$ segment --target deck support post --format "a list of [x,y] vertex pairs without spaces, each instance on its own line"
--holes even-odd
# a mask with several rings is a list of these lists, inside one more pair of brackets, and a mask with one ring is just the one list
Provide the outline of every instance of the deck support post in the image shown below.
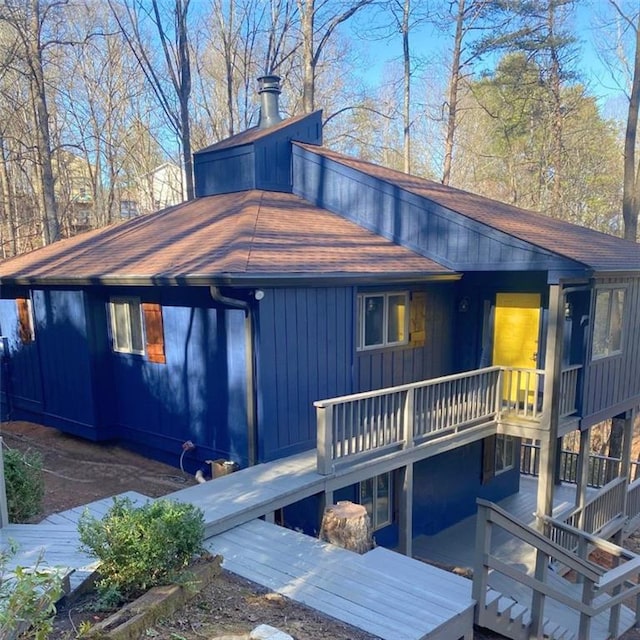
[[[576,482],[577,484],[575,506],[579,510],[579,519],[577,525],[579,529],[583,530],[585,513],[584,507],[586,503],[589,467],[591,428],[580,432],[580,440]],[[588,549],[588,545],[585,539],[580,537],[578,544],[578,554],[580,558],[586,559]]]
[[492,530],[491,523],[489,519],[489,509],[483,504],[478,502],[476,527],[475,550],[475,557],[472,587],[472,599],[476,601],[474,623],[483,627],[486,604],[486,599],[488,587],[488,573],[489,569],[486,565],[486,559],[490,553],[491,549],[491,538]]
[[412,551],[413,529],[413,463],[411,463],[397,470],[396,474],[399,499],[399,552],[409,557],[413,557]]
[[[558,435],[563,339],[564,311],[564,299],[561,284],[554,284],[549,286],[549,306],[545,368],[543,407],[543,422],[541,426],[545,430],[542,435],[541,440],[539,477],[537,499],[537,516],[552,515],[553,507],[554,480]],[[538,517],[537,522],[538,529],[543,532],[545,527],[543,519]]]

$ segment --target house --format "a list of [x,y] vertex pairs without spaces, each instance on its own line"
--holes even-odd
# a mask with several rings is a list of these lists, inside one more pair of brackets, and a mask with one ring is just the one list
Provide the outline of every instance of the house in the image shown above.
[[164,162],[148,173],[140,177],[137,184],[141,210],[146,213],[155,211],[178,204],[184,201],[184,188],[185,180],[184,171],[179,165],[172,162]]
[[[521,442],[539,442],[540,476],[537,501],[539,518],[551,514],[560,437],[578,429],[582,439],[575,507],[585,509],[589,430],[605,419],[618,419],[624,427],[623,459],[612,482],[603,489],[610,516],[588,524],[581,511],[574,517],[593,533],[619,534],[628,500],[631,430],[640,395],[640,245],[339,154],[323,147],[321,113],[278,119],[278,83],[268,76],[261,87],[264,118],[260,125],[195,153],[196,200],[69,239],[0,263],[0,330],[3,336],[2,405],[4,419],[29,419],[96,441],[116,439],[153,457],[194,470],[208,460],[232,460],[240,468],[318,448],[318,472],[344,479],[332,497],[360,501],[369,507],[379,543],[410,550],[413,535],[435,533],[474,512],[477,498],[495,501],[519,491]],[[314,496],[285,509],[281,517],[288,525],[315,530],[323,496]]]

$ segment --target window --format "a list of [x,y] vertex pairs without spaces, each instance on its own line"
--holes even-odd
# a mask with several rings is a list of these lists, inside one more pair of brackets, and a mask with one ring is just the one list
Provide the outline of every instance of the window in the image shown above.
[[360,504],[365,507],[370,518],[373,530],[377,530],[391,524],[392,520],[391,497],[391,477],[389,472],[366,480],[360,483]]
[[126,353],[145,354],[150,362],[159,363],[165,363],[163,323],[161,305],[156,303],[140,303],[139,299],[123,297],[124,298],[112,298],[109,303],[111,320],[113,349],[118,352]]
[[495,476],[511,469],[515,466],[515,453],[514,440],[512,436],[504,435],[497,435],[495,443],[495,463],[494,470]]
[[16,298],[16,303],[18,319],[18,334],[22,344],[29,344],[35,340],[35,328],[32,303],[31,299],[27,297]]
[[592,359],[598,359],[620,353],[622,348],[622,337],[624,310],[625,290],[621,288],[613,288],[609,289],[600,289],[596,291],[595,314],[593,332],[593,340]]
[[113,344],[113,349],[118,352],[129,353],[144,354],[144,347],[142,323],[142,317],[140,301],[136,298],[113,298],[110,302],[110,308]]
[[388,293],[362,294],[358,296],[358,349],[360,350],[405,344],[408,342],[408,326],[409,314],[407,313],[409,298],[407,291],[399,293]]

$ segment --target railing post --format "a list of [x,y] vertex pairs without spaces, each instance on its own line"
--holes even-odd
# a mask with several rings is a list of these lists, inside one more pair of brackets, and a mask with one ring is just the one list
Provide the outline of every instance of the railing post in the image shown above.
[[2,437],[0,435],[0,528],[6,527],[9,523],[5,480],[4,467],[4,446]]
[[[531,612],[531,620],[530,637],[543,638],[544,618],[544,612],[545,594],[534,588],[532,599]],[[545,583],[548,566],[548,555],[537,548],[536,552],[535,571],[534,576],[537,582]]]
[[[584,638],[586,639],[590,637],[590,632],[592,616],[582,611],[580,615],[579,625],[578,638]],[[591,607],[593,599],[594,583],[593,581],[585,576],[582,591],[582,604]]]
[[320,475],[330,475],[333,471],[333,457],[332,453],[333,447],[333,405],[326,406],[316,406],[317,420],[317,470]]
[[497,373],[496,387],[495,402],[495,406],[496,418],[499,423],[500,420],[500,416],[502,408],[502,399],[504,391],[503,388],[503,383],[504,371],[501,367]]
[[404,439],[405,441],[404,448],[409,448],[414,446],[414,435],[415,413],[415,388],[412,387],[407,389],[405,398],[403,419],[404,433]]
[[486,605],[486,598],[488,586],[488,569],[485,564],[485,557],[490,553],[491,547],[491,523],[489,519],[489,510],[484,504],[478,504],[476,525],[475,558],[472,587],[472,598],[476,603],[474,622],[482,627]]

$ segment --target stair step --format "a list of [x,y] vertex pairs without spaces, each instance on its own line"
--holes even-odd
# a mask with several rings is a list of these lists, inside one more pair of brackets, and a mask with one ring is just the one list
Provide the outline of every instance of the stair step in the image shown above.
[[497,607],[497,614],[502,617],[506,617],[506,615],[510,615],[511,608],[517,603],[512,597],[502,595],[498,600]]
[[523,624],[523,618],[528,609],[517,601],[511,609],[510,614],[510,619],[511,623],[516,623]]

